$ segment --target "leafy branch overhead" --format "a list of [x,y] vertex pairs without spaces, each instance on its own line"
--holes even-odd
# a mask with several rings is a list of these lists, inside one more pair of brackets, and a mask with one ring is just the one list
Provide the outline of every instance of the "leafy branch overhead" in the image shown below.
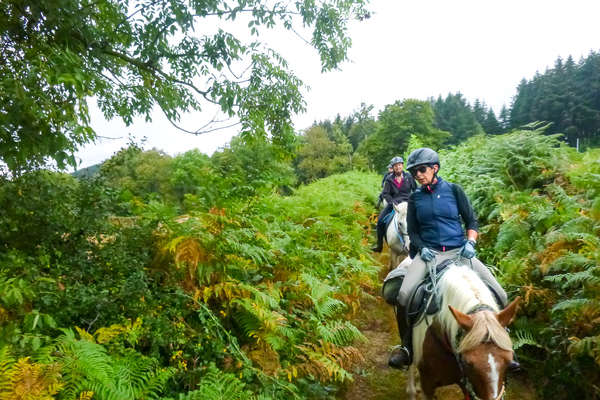
[[93,140],[97,136],[90,126],[88,99],[94,96],[106,118],[120,118],[129,125],[137,115],[151,121],[153,110],[157,105],[172,124],[191,133],[198,134],[213,129],[218,121],[186,129],[179,126],[181,114],[192,111],[205,111],[211,103],[229,117],[238,116],[244,133],[260,136],[270,136],[277,142],[286,143],[292,136],[291,115],[302,110],[304,105],[300,92],[303,84],[289,69],[285,60],[258,38],[264,30],[281,28],[297,34],[300,29],[313,31],[310,43],[319,53],[323,71],[334,69],[345,59],[350,42],[347,32],[348,20],[368,18],[364,0],[342,1],[338,0],[283,2],[252,0],[225,1],[167,0],[120,1],[114,0],[55,0],[49,1],[11,0],[0,4],[0,144],[0,158],[14,171],[43,164],[46,158],[53,158],[60,166],[75,162],[70,155],[78,146]]

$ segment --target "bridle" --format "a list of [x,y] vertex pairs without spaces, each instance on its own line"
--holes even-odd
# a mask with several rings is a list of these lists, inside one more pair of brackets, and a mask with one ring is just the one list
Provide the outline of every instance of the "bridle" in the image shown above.
[[[457,364],[459,367],[461,379],[461,385],[467,392],[467,396],[465,400],[484,400],[476,395],[474,388],[472,384],[468,379],[464,371],[465,370],[464,365],[465,364],[463,359],[462,354],[453,352],[455,356]],[[493,308],[485,304],[479,304],[474,307],[468,312],[465,314],[472,314],[481,311],[495,311]],[[497,397],[492,400],[502,400],[505,393],[505,382],[503,382],[501,387],[500,392]],[[457,338],[457,342],[463,332],[459,331],[459,334]]]
[[[466,400],[483,400],[475,394],[474,388],[471,382],[467,378],[464,372],[464,362],[461,355],[455,355],[457,363],[458,364],[461,376],[461,386],[465,388],[467,392]],[[498,396],[493,400],[499,400],[503,399],[504,394],[505,390],[505,384],[504,381],[499,392]]]

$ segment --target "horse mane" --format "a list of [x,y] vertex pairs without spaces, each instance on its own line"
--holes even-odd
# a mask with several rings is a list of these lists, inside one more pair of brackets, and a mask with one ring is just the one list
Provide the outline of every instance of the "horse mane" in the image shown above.
[[[441,308],[435,318],[439,325],[440,332],[448,338],[455,352],[461,352],[469,350],[483,342],[491,341],[504,350],[512,350],[512,343],[508,334],[497,320],[494,314],[500,311],[491,291],[474,271],[467,265],[450,265],[438,283],[440,293],[444,293]],[[449,305],[464,313],[468,313],[476,307],[480,305],[488,306],[492,311],[484,311],[471,314],[474,322],[473,328],[457,343],[458,334],[461,328],[447,306]],[[414,359],[417,364],[422,356],[422,344],[428,325],[424,320],[415,329],[414,340]]]
[[493,313],[489,311],[481,311],[483,312],[474,313],[472,317],[474,324],[472,329],[467,333],[458,346],[458,352],[462,353],[471,349],[483,342],[489,341],[494,343],[499,347],[508,351],[512,351],[512,342],[507,332],[500,324]]
[[[466,351],[486,341],[491,341],[501,348],[507,350],[512,350],[512,343],[508,334],[498,321],[494,314],[500,311],[491,291],[474,271],[467,266],[451,266],[440,282],[440,291],[445,294],[440,314],[443,330],[449,333],[454,348],[459,352]],[[456,309],[464,313],[469,313],[475,306],[484,305],[490,307],[493,311],[484,311],[471,314],[474,323],[472,328],[458,344],[454,342],[460,328],[454,317],[447,306],[451,305]]]

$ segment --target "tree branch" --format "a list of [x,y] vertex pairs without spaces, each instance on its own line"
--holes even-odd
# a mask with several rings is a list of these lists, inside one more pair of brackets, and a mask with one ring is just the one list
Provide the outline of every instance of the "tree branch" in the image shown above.
[[188,87],[194,91],[199,94],[207,101],[211,103],[219,105],[219,103],[211,99],[208,95],[210,91],[204,91],[200,89],[193,84],[192,83],[181,80],[166,73],[160,69],[147,62],[143,62],[137,59],[131,57],[125,54],[115,51],[109,48],[105,48],[101,51],[107,55],[111,55],[138,67],[139,68],[159,75],[171,82],[179,84]]
[[[216,131],[232,127],[241,124],[241,121],[228,125],[214,128],[205,130],[203,129],[218,121],[212,120],[195,131],[191,131],[184,128],[175,123],[167,114],[161,107],[161,109],[169,122],[177,129],[183,132],[195,135],[199,135]],[[219,122],[224,122],[223,120]]]

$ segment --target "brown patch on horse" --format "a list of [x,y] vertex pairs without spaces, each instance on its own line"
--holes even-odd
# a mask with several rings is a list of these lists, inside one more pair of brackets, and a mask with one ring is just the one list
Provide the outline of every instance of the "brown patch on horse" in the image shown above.
[[435,323],[427,328],[423,344],[423,355],[418,367],[420,375],[428,377],[428,379],[421,379],[421,385],[423,392],[428,398],[432,398],[437,387],[459,383],[461,378],[460,370],[448,339],[443,334],[438,324]]
[[468,332],[461,342],[458,349],[462,358],[463,373],[472,385],[478,397],[485,400],[495,400],[501,397],[504,390],[504,384],[508,367],[513,360],[512,346],[510,338],[504,328],[514,320],[520,298],[518,297],[504,309],[497,314],[486,310],[475,313],[471,315],[465,314],[449,306],[450,310],[460,326]]
[[463,362],[464,373],[481,399],[497,399],[502,392],[504,383],[506,378],[506,371],[513,359],[513,353],[509,350],[503,350],[493,343],[483,343],[472,349],[461,353]]

